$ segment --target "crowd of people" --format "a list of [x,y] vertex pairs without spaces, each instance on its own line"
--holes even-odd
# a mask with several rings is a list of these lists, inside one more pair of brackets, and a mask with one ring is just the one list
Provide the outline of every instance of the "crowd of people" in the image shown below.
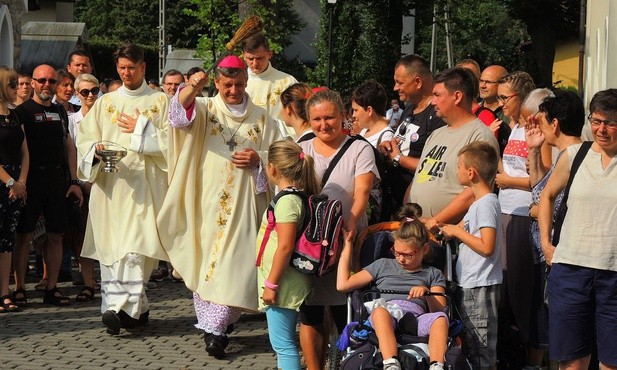
[[[185,73],[170,69],[159,81],[147,80],[143,49],[126,43],[112,54],[120,80],[97,80],[89,54],[79,50],[71,54],[63,70],[42,63],[30,75],[0,67],[0,313],[14,312],[29,306],[25,280],[34,232],[43,223],[46,237],[40,248],[44,268],[37,289],[43,290],[45,304],[64,306],[73,303],[56,286],[72,254],[79,263],[83,287],[74,300],[89,303],[100,290],[102,322],[110,335],[149,323],[148,280],[160,281],[170,274],[192,291],[198,330],[203,331],[206,352],[222,359],[241,313],[264,311],[279,369],[302,369],[300,352],[308,370],[323,369],[331,331],[342,332],[347,324],[345,292],[373,283],[381,289],[402,288],[410,293],[374,302],[369,321],[377,334],[385,370],[400,369],[392,323],[401,318],[400,312],[416,315],[423,334],[429,335],[431,370],[444,369],[448,322],[443,297],[428,295],[447,291],[443,272],[423,263],[431,234],[458,240],[455,312],[464,325],[463,348],[474,369],[494,369],[507,362],[508,331],[521,345],[519,368],[540,369],[552,358],[564,369],[587,369],[593,352],[603,368],[617,368],[617,348],[610,336],[616,329],[617,265],[617,192],[611,184],[617,175],[617,89],[596,92],[586,115],[582,100],[572,91],[537,89],[530,74],[493,65],[483,69],[471,59],[434,75],[425,59],[418,55],[403,56],[393,69],[395,99],[375,80],[359,85],[346,102],[336,91],[312,87],[273,67],[267,39],[259,33],[242,42],[242,58],[229,54],[212,70],[216,95],[203,96],[211,77],[199,66]],[[320,277],[300,274],[288,263],[308,211],[303,196],[323,194],[342,203],[344,246],[337,271]],[[370,224],[389,221],[412,203],[420,212],[402,216],[393,237],[392,260],[378,260],[352,274],[355,237]],[[114,149],[123,153],[115,172],[102,172],[104,152]],[[290,192],[271,206],[277,227],[269,231],[266,209],[276,192]],[[581,137],[587,119],[592,132],[586,145]],[[8,287],[12,270],[15,284],[11,295]],[[94,275],[96,260],[100,266],[100,277]]]

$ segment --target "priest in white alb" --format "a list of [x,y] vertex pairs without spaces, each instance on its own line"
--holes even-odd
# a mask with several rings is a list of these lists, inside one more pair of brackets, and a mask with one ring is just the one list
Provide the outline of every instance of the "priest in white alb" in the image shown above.
[[[114,54],[117,71],[124,85],[114,92],[106,94],[98,99],[78,128],[77,142],[80,178],[92,183],[87,224],[82,256],[100,261],[101,272],[102,320],[109,334],[118,335],[121,328],[133,327],[147,323],[149,311],[145,287],[151,272],[159,259],[168,260],[161,243],[157,229],[156,219],[167,190],[167,166],[166,161],[168,100],[164,93],[152,90],[145,81],[144,51],[136,45],[127,44],[120,47]],[[118,172],[104,173],[100,171],[104,164],[96,152],[103,149],[110,150],[115,149],[126,150],[126,155],[116,164]]]
[[284,72],[280,71],[273,67],[270,61],[273,55],[273,51],[269,47],[268,41],[262,33],[257,33],[244,40],[242,44],[243,57],[248,66],[248,81],[246,91],[250,97],[253,103],[265,109],[276,122],[277,126],[283,137],[289,137],[296,139],[296,135],[293,129],[286,126],[282,119],[282,104],[280,100],[280,96],[285,89],[293,84],[298,82],[295,77]]
[[226,333],[243,311],[257,311],[258,304],[254,244],[262,215],[270,199],[264,170],[269,144],[281,138],[274,123],[265,110],[252,103],[245,92],[247,80],[246,64],[237,56],[226,56],[216,68],[214,81],[219,94],[211,98],[196,97],[197,92],[204,87],[208,79],[203,71],[193,75],[186,86],[182,85],[170,103],[170,139],[168,156],[169,170],[169,191],[158,219],[159,230],[171,262],[189,289],[194,292],[194,304],[198,323],[196,327],[205,332],[206,351],[212,356],[223,357],[229,341]]

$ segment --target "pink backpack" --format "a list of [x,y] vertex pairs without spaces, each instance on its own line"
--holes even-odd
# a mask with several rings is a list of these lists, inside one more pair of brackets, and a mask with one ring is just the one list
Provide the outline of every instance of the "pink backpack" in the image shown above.
[[268,207],[267,212],[268,223],[258,254],[256,265],[260,266],[264,250],[271,232],[276,226],[276,221],[274,215],[274,207],[277,201],[282,197],[289,194],[295,194],[303,199],[305,214],[300,234],[296,241],[295,247],[290,260],[290,265],[298,271],[305,274],[312,274],[320,277],[335,270],[342,249],[341,228],[343,224],[342,205],[339,200],[330,200],[327,195],[313,195],[307,198],[305,194],[296,188],[287,188],[280,191],[274,198]]

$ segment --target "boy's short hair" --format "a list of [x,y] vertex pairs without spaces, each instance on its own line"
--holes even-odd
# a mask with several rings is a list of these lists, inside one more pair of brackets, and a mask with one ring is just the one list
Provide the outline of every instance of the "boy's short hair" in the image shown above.
[[499,155],[493,147],[488,142],[482,141],[475,141],[466,145],[459,151],[458,156],[463,156],[464,165],[468,168],[474,168],[478,173],[481,180],[489,184],[492,184],[496,175],[498,167]]

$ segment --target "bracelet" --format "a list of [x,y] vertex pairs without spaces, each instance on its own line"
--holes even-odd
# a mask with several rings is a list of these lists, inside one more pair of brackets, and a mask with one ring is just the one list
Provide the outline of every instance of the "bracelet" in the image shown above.
[[280,285],[274,284],[272,283],[267,280],[265,280],[264,283],[266,288],[268,288],[272,290],[278,290],[279,286]]

